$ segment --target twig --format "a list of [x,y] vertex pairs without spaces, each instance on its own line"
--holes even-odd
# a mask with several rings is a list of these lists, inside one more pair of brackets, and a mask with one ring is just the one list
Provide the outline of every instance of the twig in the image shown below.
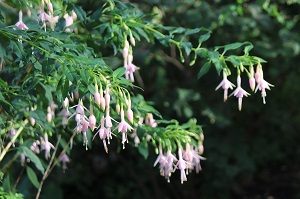
[[58,146],[60,141],[61,135],[59,135],[58,138],[57,142],[55,146],[55,149],[53,153],[50,161],[46,170],[40,183],[40,187],[39,188],[35,199],[38,199],[40,195],[42,188],[44,182],[48,176],[49,171],[51,167],[52,163],[54,160],[55,155],[57,151]]
[[1,153],[0,158],[0,163],[10,148],[11,146],[15,141],[22,131],[26,125],[27,125],[28,121],[29,120],[25,119],[23,124],[18,130],[11,140],[7,145],[5,148]]

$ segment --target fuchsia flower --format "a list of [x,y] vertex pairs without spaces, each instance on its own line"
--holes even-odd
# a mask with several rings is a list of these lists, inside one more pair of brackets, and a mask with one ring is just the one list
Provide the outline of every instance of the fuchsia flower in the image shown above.
[[34,153],[39,154],[40,152],[40,150],[38,146],[40,144],[39,140],[35,140],[37,141],[33,142],[31,146],[30,147],[30,148]]
[[104,125],[105,118],[103,117],[102,116],[101,121],[100,128],[96,133],[93,138],[94,140],[94,138],[98,133],[100,138],[103,142],[104,148],[107,154],[108,152],[108,148],[106,142],[107,134],[107,130]]
[[230,82],[227,78],[227,75],[223,69],[223,79],[220,83],[216,88],[215,90],[218,90],[221,86],[224,90],[224,101],[226,101],[228,97],[228,91],[229,87],[231,89],[234,89],[232,88],[236,86]]
[[237,88],[232,92],[234,93],[231,93],[229,97],[233,95],[237,97],[238,99],[238,109],[241,110],[242,108],[242,98],[245,97],[243,96],[248,97],[248,95],[251,95],[243,89],[241,87],[241,79],[240,75],[238,75],[237,80]]
[[157,123],[153,117],[153,114],[149,113],[148,113],[145,119],[145,124],[147,124],[152,127],[154,128],[157,127],[158,124]]
[[41,141],[41,150],[45,150],[45,157],[47,160],[50,156],[50,152],[51,148],[54,149],[54,147],[48,140],[48,135],[46,132],[44,135],[44,139],[43,137],[40,137]]
[[21,10],[19,12],[19,21],[15,24],[19,29],[24,30],[26,29],[27,31],[28,28],[22,20],[22,18],[23,14]]
[[[196,172],[199,173],[202,169],[200,164],[200,160],[204,160],[206,159],[198,154],[199,153],[203,152],[203,145],[200,146],[202,146],[202,150],[200,147],[200,151],[196,151],[190,144],[186,144],[186,148],[184,152],[183,153],[183,159],[186,160],[187,164],[187,169],[191,170],[193,170],[195,166],[196,170]],[[188,174],[188,170],[187,171]]]
[[187,163],[184,159],[183,161],[182,150],[182,149],[181,146],[178,150],[178,153],[179,159],[176,165],[180,171],[181,175],[180,176],[182,185],[184,181],[187,181],[185,170],[187,167]]
[[123,149],[125,149],[125,142],[128,141],[127,138],[127,131],[131,131],[133,129],[125,120],[124,115],[124,111],[122,107],[121,109],[121,122],[118,124],[117,129],[118,127],[118,132],[122,132],[122,139]]
[[260,65],[258,65],[257,68],[256,75],[255,73],[257,84],[257,85],[255,89],[255,93],[256,93],[258,89],[259,90],[261,91],[261,95],[263,99],[263,103],[266,104],[265,98],[266,96],[266,89],[271,90],[270,87],[270,86],[273,87],[275,86],[271,84],[264,80],[263,74],[263,70],[262,70]]
[[70,162],[70,160],[66,153],[63,153],[59,158],[59,162],[63,163],[62,164],[62,167],[64,171],[68,168],[67,167],[66,164]]

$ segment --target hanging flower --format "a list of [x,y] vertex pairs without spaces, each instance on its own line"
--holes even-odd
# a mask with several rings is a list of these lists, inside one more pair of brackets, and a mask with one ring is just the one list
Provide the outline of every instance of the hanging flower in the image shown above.
[[224,90],[224,103],[227,100],[228,96],[228,91],[229,87],[231,89],[234,89],[232,88],[236,86],[230,82],[227,78],[227,75],[223,69],[223,79],[220,83],[216,88],[215,90],[218,90],[221,86]]
[[234,93],[231,93],[229,97],[233,95],[237,97],[238,99],[238,108],[241,112],[242,106],[242,98],[245,97],[243,96],[248,97],[250,94],[243,89],[241,87],[241,79],[240,75],[238,75],[237,80],[237,88],[232,92]]

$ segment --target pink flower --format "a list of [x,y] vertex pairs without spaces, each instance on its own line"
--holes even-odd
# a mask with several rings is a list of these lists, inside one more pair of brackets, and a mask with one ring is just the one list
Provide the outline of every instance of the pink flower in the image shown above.
[[117,129],[118,127],[118,132],[122,132],[122,139],[123,149],[125,149],[125,142],[128,141],[127,138],[127,131],[131,131],[133,129],[125,120],[124,115],[124,111],[122,107],[121,109],[121,122],[118,124]]
[[62,164],[63,171],[64,170],[68,169],[67,168],[66,164],[70,162],[70,160],[66,153],[63,153],[59,158],[59,162],[63,163]]
[[34,142],[33,142],[31,146],[30,147],[30,148],[34,153],[39,154],[40,152],[40,150],[38,146],[40,143],[38,140]]
[[154,116],[150,113],[148,113],[145,119],[145,124],[147,124],[152,127],[154,128],[158,126],[156,125],[158,125],[153,117]]
[[182,184],[185,181],[187,181],[185,170],[187,167],[187,163],[184,159],[183,161],[182,153],[182,149],[181,146],[178,150],[178,153],[179,159],[176,165],[180,171],[181,175],[180,174],[181,182]]
[[275,86],[269,83],[265,80],[264,81],[263,72],[261,68],[261,67],[258,66],[257,73],[257,85],[255,89],[255,93],[256,93],[258,89],[259,90],[261,91],[261,95],[263,99],[263,103],[266,104],[265,98],[266,96],[266,89],[271,90],[270,87],[270,86],[273,87]]
[[236,86],[230,82],[227,78],[227,76],[224,70],[223,72],[223,79],[220,83],[216,88],[215,90],[218,90],[221,86],[224,90],[224,101],[226,101],[228,97],[228,91],[229,87],[231,89],[234,89],[232,88]]
[[133,81],[134,83],[134,77],[133,73],[136,71],[137,67],[138,66],[136,66],[132,63],[133,59],[133,55],[131,54],[129,54],[128,57],[128,62],[125,68],[126,68],[125,77],[126,79],[130,79],[132,83]]
[[245,97],[243,96],[248,97],[248,95],[251,95],[243,89],[241,87],[241,80],[240,75],[238,75],[237,80],[237,88],[232,92],[234,93],[231,93],[229,97],[233,95],[237,97],[238,99],[238,109],[241,110],[242,108],[242,98]]
[[107,154],[108,152],[108,150],[106,142],[107,134],[107,130],[104,126],[104,124],[105,118],[103,117],[102,116],[101,121],[100,128],[96,133],[93,138],[94,140],[94,138],[98,133],[100,138],[103,142],[104,148]]
[[96,119],[94,115],[90,115],[89,118],[89,125],[92,131],[93,131],[96,125]]
[[22,18],[23,14],[21,10],[19,12],[19,21],[15,24],[19,29],[23,30],[28,29],[28,28],[22,20]]
[[50,156],[50,152],[51,148],[54,149],[54,147],[48,140],[48,135],[46,132],[43,139],[43,137],[39,138],[41,139],[41,150],[45,150],[45,157],[47,160]]

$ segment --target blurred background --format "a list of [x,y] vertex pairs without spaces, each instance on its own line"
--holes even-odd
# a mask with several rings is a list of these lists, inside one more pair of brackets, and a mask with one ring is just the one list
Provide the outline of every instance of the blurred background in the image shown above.
[[[144,13],[155,12],[154,20],[167,26],[181,26],[187,28],[205,27],[213,31],[211,38],[202,45],[208,48],[238,42],[251,41],[255,47],[250,54],[261,57],[268,61],[263,66],[265,80],[276,86],[267,92],[267,103],[263,105],[260,93],[252,93],[248,98],[244,98],[242,111],[238,111],[236,98],[229,98],[228,102],[223,103],[223,92],[214,90],[222,79],[213,68],[201,79],[197,79],[197,74],[205,61],[199,59],[193,67],[180,63],[178,52],[172,47],[165,47],[160,44],[150,45],[143,41],[138,42],[134,50],[134,62],[140,68],[136,83],[144,89],[135,91],[143,94],[146,100],[155,102],[155,106],[162,114],[164,118],[175,118],[184,123],[193,116],[203,127],[205,138],[204,144],[206,161],[202,161],[203,171],[199,174],[191,173],[188,177],[188,181],[181,185],[178,171],[172,175],[170,184],[159,175],[159,168],[152,167],[156,157],[153,149],[146,161],[133,146],[128,146],[125,150],[117,151],[118,146],[110,146],[111,150],[106,154],[100,141],[94,142],[91,150],[86,151],[82,146],[74,147],[70,157],[71,162],[65,172],[57,168],[45,182],[41,198],[104,198],[113,199],[120,198],[143,199],[154,198],[161,199],[193,198],[210,199],[214,198],[261,199],[291,199],[300,198],[300,110],[299,106],[300,76],[300,0],[235,0],[137,0],[129,2],[136,3]],[[26,178],[20,182],[19,189],[28,199],[34,196],[36,191]],[[79,0],[78,4],[86,10],[95,10],[104,2],[91,0]],[[242,79],[248,92],[247,77],[244,73]],[[235,84],[236,73],[227,78]],[[188,39],[196,45],[197,37],[192,36]],[[242,51],[233,51],[238,55]]]

